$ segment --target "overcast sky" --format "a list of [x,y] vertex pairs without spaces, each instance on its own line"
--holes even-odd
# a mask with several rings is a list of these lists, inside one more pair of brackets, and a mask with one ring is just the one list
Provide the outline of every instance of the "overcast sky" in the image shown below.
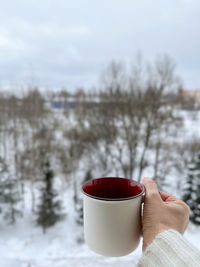
[[167,54],[174,59],[177,67],[177,72],[182,78],[186,88],[200,88],[200,0],[86,0],[0,0],[0,87],[25,84],[29,84],[52,88],[63,87],[71,89],[81,86],[89,87],[95,85],[102,70],[112,60],[132,61],[138,51],[142,52],[144,59],[153,60],[157,54]]

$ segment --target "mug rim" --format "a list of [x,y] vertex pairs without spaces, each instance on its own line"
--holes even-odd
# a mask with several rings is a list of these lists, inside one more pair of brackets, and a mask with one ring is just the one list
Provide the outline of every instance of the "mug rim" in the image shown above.
[[[83,184],[82,189],[83,194],[90,198],[97,199],[95,200],[110,201],[119,201],[130,200],[136,198],[145,194],[145,189],[143,184],[135,181],[135,180],[129,178],[119,177],[98,177],[100,178],[95,178],[90,180]],[[142,187],[142,192],[134,196],[123,198],[106,198],[94,196],[87,193],[83,190],[83,186],[89,182],[96,180],[103,179],[108,179],[110,178],[114,178],[119,179],[117,178],[133,181],[138,184]]]

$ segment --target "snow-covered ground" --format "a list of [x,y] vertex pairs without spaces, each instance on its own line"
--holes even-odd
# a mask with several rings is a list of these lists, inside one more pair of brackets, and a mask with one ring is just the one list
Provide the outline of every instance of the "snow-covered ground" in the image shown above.
[[[46,234],[43,234],[42,229],[35,225],[33,215],[28,210],[28,206],[24,217],[17,221],[16,225],[0,225],[0,267],[60,267],[83,266],[94,267],[107,266],[111,267],[114,266],[118,267],[125,266],[136,266],[137,263],[142,254],[142,241],[137,249],[137,250],[126,256],[118,258],[109,258],[101,256],[91,251],[83,241],[83,227],[77,224],[75,220],[75,214],[73,205],[71,188],[68,188],[64,194],[65,203],[67,208],[66,212],[67,215],[64,221],[58,223],[53,227],[47,230]],[[184,236],[195,246],[200,249],[200,227],[190,224]],[[29,196],[27,192],[27,201]]]
[[[87,267],[93,266],[97,267],[106,266],[112,267],[113,266],[119,267],[124,266],[136,266],[137,263],[142,254],[142,241],[137,249],[137,250],[126,256],[118,258],[109,258],[101,256],[89,250],[89,249],[84,242],[83,233],[83,227],[76,223],[76,214],[74,210],[73,195],[72,185],[67,185],[65,190],[63,188],[63,184],[60,180],[58,175],[57,180],[58,190],[62,193],[63,206],[66,207],[66,216],[64,220],[58,223],[53,227],[49,228],[45,234],[43,234],[42,229],[36,225],[36,219],[30,210],[30,185],[25,185],[25,204],[24,217],[17,220],[16,224],[12,225],[6,225],[4,221],[0,221],[0,267],[67,267],[76,266],[80,267],[84,266]],[[199,124],[186,114],[183,114],[185,118],[184,123],[188,131],[183,134],[183,139],[190,139],[200,136],[200,131]],[[200,250],[200,227],[190,224],[184,236],[195,246]]]
[[[34,218],[28,210],[28,205],[25,215],[22,219],[18,220],[16,224],[8,226],[2,224],[0,227],[0,267],[62,267],[75,266],[123,266],[124,263],[130,263],[132,267],[138,260],[141,254],[141,244],[137,251],[128,256],[120,258],[108,258],[100,256],[89,250],[89,249],[84,242],[83,237],[83,227],[77,224],[75,218],[76,215],[74,211],[71,188],[68,188],[64,197],[67,207],[65,220],[56,224],[55,226],[47,230],[46,234],[43,234],[42,229],[37,226],[34,222]],[[29,196],[27,191],[27,201]]]

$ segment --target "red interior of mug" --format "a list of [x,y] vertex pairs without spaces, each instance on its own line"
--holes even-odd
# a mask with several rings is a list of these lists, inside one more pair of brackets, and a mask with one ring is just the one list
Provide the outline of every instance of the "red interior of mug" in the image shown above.
[[85,183],[82,188],[84,193],[91,197],[99,199],[112,200],[126,199],[133,198],[140,195],[144,192],[144,187],[140,184],[132,180],[124,178],[110,177],[104,177],[106,178],[102,178],[94,179],[90,181]]

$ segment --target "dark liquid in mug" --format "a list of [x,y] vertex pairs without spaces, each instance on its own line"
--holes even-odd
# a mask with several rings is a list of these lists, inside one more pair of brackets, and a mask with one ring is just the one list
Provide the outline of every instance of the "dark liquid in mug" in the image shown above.
[[143,193],[143,189],[142,185],[132,180],[124,178],[108,177],[104,178],[100,178],[92,180],[88,182],[83,185],[83,192],[92,197],[102,199],[109,200],[116,199],[123,199],[132,198],[142,193]]

